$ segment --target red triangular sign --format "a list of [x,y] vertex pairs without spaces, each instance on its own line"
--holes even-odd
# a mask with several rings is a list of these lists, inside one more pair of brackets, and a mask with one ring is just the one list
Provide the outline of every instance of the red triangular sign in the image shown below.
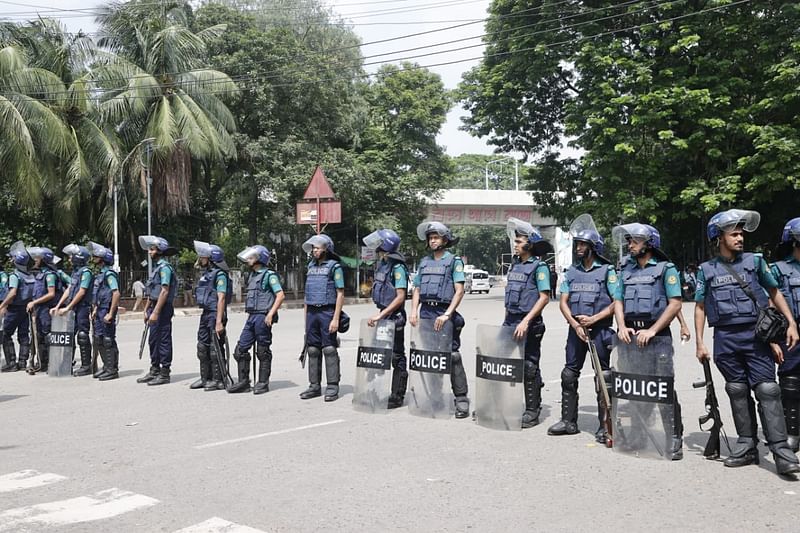
[[308,200],[325,199],[334,199],[335,195],[322,170],[321,167],[317,166],[309,184],[302,198]]

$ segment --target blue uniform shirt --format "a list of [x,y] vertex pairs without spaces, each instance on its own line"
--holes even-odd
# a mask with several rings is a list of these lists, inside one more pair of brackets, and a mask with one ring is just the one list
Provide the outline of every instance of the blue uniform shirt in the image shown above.
[[[606,276],[606,285],[609,296],[616,299],[619,283],[620,283],[618,275],[613,267],[609,267]],[[582,261],[573,265],[578,269],[585,272],[591,271],[597,268],[604,266],[603,264],[595,260],[592,264],[588,271],[585,269]],[[563,294],[569,294],[569,282],[566,277],[565,277],[560,286],[560,292]]]
[[[344,289],[345,285],[343,271],[340,265],[338,263],[333,269],[334,285],[336,289]],[[273,276],[275,277],[277,283],[277,276]],[[278,284],[279,288],[281,286]]]
[[[766,262],[760,254],[754,254],[754,262],[758,278],[760,285],[766,289],[779,287],[779,283],[773,273],[769,270]],[[695,297],[695,302],[703,302],[705,299],[705,277],[702,267],[697,271],[697,283]],[[742,261],[740,253],[731,264]],[[720,255],[717,260],[726,261]]]
[[[682,297],[680,278],[677,269],[672,263],[668,263],[664,270],[663,279],[666,295],[668,299]],[[620,301],[624,301],[624,282],[622,278],[618,277],[616,292],[613,299]],[[646,263],[653,266],[659,262],[654,256]],[[631,258],[629,260],[634,262],[634,268],[639,268],[638,263],[635,259]],[[700,287],[699,276],[698,277],[698,287]]]
[[[464,272],[464,265],[463,260],[459,257],[455,257],[453,264],[452,279],[454,283],[465,283],[466,280]],[[418,288],[421,280],[419,271],[414,278],[414,286]],[[448,257],[453,255],[450,251],[445,251],[441,259],[449,258]],[[394,286],[397,288],[400,286],[396,285]]]
[[[261,289],[265,291],[269,288],[269,289],[274,295],[283,290],[281,285],[277,274],[273,273],[268,276],[263,277],[261,283]],[[260,273],[268,269],[263,266],[255,272],[256,274]],[[219,292],[219,287],[217,289]]]
[[108,287],[112,292],[119,290],[118,284],[116,276],[106,276],[104,275],[112,269],[108,266],[104,266],[101,270],[100,275],[105,277]]
[[393,286],[397,289],[408,289],[407,268],[402,264],[398,263],[393,266],[392,272]]
[[[551,287],[550,270],[546,263],[542,262],[537,266],[535,273],[538,292],[551,292]],[[539,259],[535,257],[529,257],[524,263],[531,263]]]
[[80,280],[79,288],[83,288],[88,290],[91,286],[93,277],[91,271],[86,270],[82,274]]

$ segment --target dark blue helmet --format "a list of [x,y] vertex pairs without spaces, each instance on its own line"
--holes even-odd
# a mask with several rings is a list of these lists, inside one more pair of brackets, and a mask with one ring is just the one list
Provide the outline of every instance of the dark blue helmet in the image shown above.
[[63,253],[69,256],[73,266],[85,266],[91,255],[89,251],[86,247],[84,247],[73,243],[66,246],[62,249]]
[[148,251],[152,247],[156,247],[159,253],[163,254],[168,251],[169,247],[168,241],[164,238],[153,235],[140,235],[138,239],[140,246],[143,250]]
[[240,261],[245,263],[252,258],[256,258],[256,261],[267,267],[269,263],[271,255],[267,248],[261,245],[254,245],[243,250],[236,256]]
[[786,244],[790,243],[794,241],[800,242],[800,217],[791,219],[787,222],[782,231],[780,244]]
[[647,246],[654,249],[660,248],[661,242],[660,234],[657,229],[650,225],[638,223],[629,223],[614,227],[612,231],[612,236],[619,244],[624,245],[632,238],[644,240]]
[[92,256],[99,258],[107,265],[113,264],[114,260],[114,256],[112,251],[108,248],[104,246],[94,242],[90,241],[87,246]]
[[27,249],[22,241],[17,241],[10,248],[8,255],[12,260],[13,264],[22,271],[25,271],[30,264],[32,259]]
[[420,240],[424,242],[428,240],[428,236],[433,233],[442,236],[445,240],[445,247],[449,247],[458,243],[459,239],[453,235],[450,229],[443,223],[436,221],[426,221],[418,225],[417,230],[417,235]]
[[401,240],[398,234],[394,231],[390,229],[382,229],[373,232],[362,239],[366,247],[384,251],[390,253],[398,252]]
[[588,242],[597,255],[602,255],[604,251],[604,241],[597,231],[585,229],[586,230],[579,231],[573,238],[574,241]]
[[752,232],[759,226],[760,220],[760,214],[756,211],[736,209],[729,209],[729,210],[718,213],[711,217],[707,225],[707,236],[710,242],[720,237],[723,232],[731,231],[737,227],[742,226],[743,231]]
[[27,249],[27,250],[32,259],[39,259],[46,265],[55,269],[55,265],[60,262],[61,259],[54,254],[52,250],[46,247],[31,247]]

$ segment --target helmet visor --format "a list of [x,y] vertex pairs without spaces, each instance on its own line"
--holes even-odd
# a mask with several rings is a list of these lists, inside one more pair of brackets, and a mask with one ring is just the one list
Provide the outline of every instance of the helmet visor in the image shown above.
[[99,244],[89,240],[87,246],[92,256],[97,257],[104,257],[106,252],[105,246]]
[[612,233],[612,239],[622,245],[626,244],[629,238],[642,239],[646,240],[650,237],[651,232],[644,224],[638,223],[631,223],[627,224],[619,225],[613,228]]
[[139,235],[138,239],[140,246],[143,250],[147,251],[153,246],[158,247],[159,243],[158,237],[151,235]]
[[506,231],[513,251],[515,240],[518,234],[528,236],[536,232],[531,224],[522,220],[513,217],[508,219],[506,226]]
[[71,256],[78,254],[81,252],[80,247],[76,244],[72,243],[67,245],[62,249],[62,253],[66,255]]
[[383,238],[380,236],[379,231],[375,231],[361,239],[366,247],[372,249],[376,249],[383,244]]
[[199,257],[203,257],[208,258],[211,256],[211,247],[209,243],[204,242],[195,240],[193,242],[195,251]]
[[417,236],[422,241],[427,241],[427,235],[431,233],[436,233],[444,238],[448,233],[448,228],[440,222],[432,221],[421,222],[417,227]]
[[760,223],[760,214],[756,211],[736,209],[731,209],[726,212],[725,221],[720,221],[717,225],[722,232],[729,232],[742,225],[743,231],[752,232],[756,230]]
[[590,231],[599,234],[592,217],[590,214],[583,214],[574,219],[570,226],[569,232],[574,239],[581,231]]
[[20,253],[28,254],[26,247],[22,241],[17,241],[10,247],[9,252],[9,257]]
[[319,247],[323,248],[327,250],[328,245],[328,241],[323,236],[319,235],[314,235],[304,242],[302,246],[303,251],[307,254],[311,254],[313,247]]
[[237,259],[243,263],[247,263],[249,259],[254,258],[258,259],[259,255],[259,249],[254,246],[249,246],[251,247],[246,248],[237,254]]

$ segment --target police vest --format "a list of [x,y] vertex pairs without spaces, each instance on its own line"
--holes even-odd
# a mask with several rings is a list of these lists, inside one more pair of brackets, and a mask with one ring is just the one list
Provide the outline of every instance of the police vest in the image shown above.
[[648,264],[643,268],[638,268],[638,261],[630,261],[623,266],[622,277],[624,288],[624,318],[631,320],[639,320],[651,322],[655,322],[666,309],[668,301],[663,280],[663,276],[668,263],[664,261],[654,264]]
[[8,274],[0,270],[0,302],[4,301],[9,291],[8,282]]
[[245,304],[245,309],[247,313],[267,313],[271,308],[275,301],[275,296],[269,283],[265,290],[263,286],[264,279],[276,273],[266,268],[260,272],[252,274],[248,282],[246,299]]
[[333,270],[339,264],[333,260],[327,260],[318,265],[313,261],[308,264],[307,277],[305,291],[305,303],[308,305],[320,306],[327,305],[335,305],[337,293],[333,277]]
[[531,262],[520,262],[515,260],[508,273],[505,294],[505,308],[509,313],[518,314],[527,314],[532,309],[539,297],[539,292],[536,281],[535,271],[542,263],[537,259]]
[[750,288],[757,300],[757,305],[749,298],[733,275],[721,264],[719,259],[705,262],[701,265],[705,278],[705,309],[710,327],[746,324],[754,324],[757,320],[759,308],[768,306],[768,296],[759,283],[755,263],[755,255],[751,253],[743,253],[740,261],[729,265],[742,279]]
[[226,304],[230,304],[232,297],[232,284],[228,275],[225,271],[219,268],[211,268],[206,270],[200,278],[195,289],[195,297],[198,307],[202,308],[209,311],[216,311],[218,303],[218,292],[216,288],[217,279],[222,275],[226,282],[226,292],[225,296]]
[[437,260],[430,256],[426,256],[421,260],[418,273],[420,296],[421,300],[449,304],[452,300],[455,293],[455,284],[452,278],[454,265],[456,256],[449,255]]
[[112,276],[117,282],[117,286],[119,285],[118,280],[118,274],[110,269],[95,276],[93,284],[92,299],[93,303],[100,309],[110,309],[112,298],[114,291],[108,286],[107,279]]
[[145,293],[154,305],[160,295],[161,289],[160,274],[162,269],[168,269],[171,273],[168,293],[166,303],[170,305],[173,303],[176,294],[177,286],[177,281],[174,270],[168,263],[164,263],[156,268],[147,284]]
[[47,282],[47,276],[51,273],[55,278],[55,292],[54,297],[43,304],[45,307],[50,308],[54,307],[60,300],[63,293],[63,283],[58,273],[52,270],[43,268],[34,276],[35,278],[33,292],[33,299],[37,299],[47,294],[48,293]]
[[787,302],[796,320],[800,320],[800,266],[796,263],[789,263],[785,261],[779,261],[775,263],[781,275],[781,283],[780,290]]
[[604,265],[599,268],[594,268],[587,272],[575,266],[571,267],[566,274],[566,279],[569,285],[568,301],[571,314],[592,316],[607,308],[613,302],[608,292],[606,281],[610,266]]
[[[68,297],[66,303],[67,304],[71,303],[80,289],[81,279],[84,273],[88,271],[91,275],[91,271],[86,265],[73,271],[68,291]],[[91,298],[87,295],[85,295],[77,305],[78,308],[83,308],[91,305]]]
[[379,309],[384,309],[393,302],[397,295],[394,283],[393,268],[398,264],[403,266],[404,275],[407,277],[407,270],[403,263],[391,261],[381,261],[375,273],[372,289],[372,299]]
[[11,304],[11,305],[18,306],[25,305],[32,300],[34,290],[35,278],[33,275],[15,269],[12,275],[16,276],[19,281],[15,297]]

